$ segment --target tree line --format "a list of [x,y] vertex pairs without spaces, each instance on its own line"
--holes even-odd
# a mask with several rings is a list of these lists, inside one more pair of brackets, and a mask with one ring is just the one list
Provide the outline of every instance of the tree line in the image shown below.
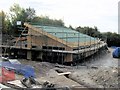
[[15,5],[11,6],[9,10],[10,10],[10,12],[6,14],[3,12],[4,14],[5,19],[4,20],[4,24],[5,28],[3,29],[3,33],[5,33],[15,36],[18,34],[17,23],[17,21],[21,21],[22,23],[22,27],[24,23],[24,22],[28,22],[33,24],[44,25],[59,26],[64,27],[64,23],[60,18],[59,20],[55,19],[51,19],[47,16],[37,16],[35,11],[34,8],[28,7],[30,8],[23,8],[19,6],[21,5],[17,4],[13,4]]
[[[3,33],[15,36],[18,35],[18,30],[16,22],[19,21],[23,22],[22,23],[22,27],[24,22],[28,22],[34,24],[44,25],[65,27],[64,23],[60,18],[59,20],[55,19],[51,19],[47,16],[37,16],[35,11],[34,8],[28,7],[30,8],[23,8],[19,6],[21,5],[17,4],[14,4],[14,5],[10,7],[10,12],[8,13],[1,12],[0,15],[1,16],[2,14],[3,18],[4,19],[2,19],[4,23],[3,24]],[[120,46],[120,35],[116,33],[109,32],[101,33],[96,26],[92,27],[94,28],[86,26],[84,27],[78,26],[77,28],[73,28],[70,24],[69,28],[70,28],[84,34],[86,34],[95,38],[100,38],[102,40],[106,41],[109,47],[110,46]]]
[[80,27],[75,28],[75,30],[80,32],[84,34],[86,34],[93,37],[98,38],[102,40],[106,41],[109,47],[113,46],[117,46],[120,47],[120,34],[109,32],[107,32],[101,33],[95,25],[94,28],[90,27],[84,27],[78,26]]

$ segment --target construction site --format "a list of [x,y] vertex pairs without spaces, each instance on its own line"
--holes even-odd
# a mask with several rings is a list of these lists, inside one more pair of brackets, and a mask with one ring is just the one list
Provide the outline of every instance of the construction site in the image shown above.
[[[118,70],[118,59],[116,59],[112,58],[111,54],[114,49],[112,48],[108,48],[106,42],[102,41],[98,38],[92,37],[66,27],[42,26],[44,25],[35,24],[31,23],[24,23],[24,26],[18,25],[19,36],[11,39],[7,39],[7,36],[3,36],[1,32],[1,42],[0,49],[1,47],[0,67],[1,71],[0,75],[0,83],[1,81],[0,88],[3,90],[6,88],[18,89],[19,88],[23,89],[27,88],[31,89],[44,88],[46,90],[81,90],[85,88],[89,90],[89,89],[92,90],[97,88],[101,88],[105,90],[106,88],[110,88],[114,90],[118,88],[119,86],[118,77],[119,79]],[[7,72],[8,74],[5,73]]]
[[8,53],[10,57],[15,58],[22,57],[20,58],[31,60],[36,60],[52,62],[60,63],[64,64],[65,63],[70,63],[77,62],[98,52],[100,49],[107,48],[107,44],[103,41],[100,41],[100,39],[92,37],[89,36],[78,32],[74,30],[68,29],[70,28],[59,27],[45,26],[35,25],[31,25],[27,23],[24,23],[25,27],[19,27],[22,29],[18,30],[21,32],[21,35],[14,40],[13,41],[12,45],[10,47],[9,43],[1,46],[4,48],[8,47],[10,49],[5,51],[11,51],[6,53]]

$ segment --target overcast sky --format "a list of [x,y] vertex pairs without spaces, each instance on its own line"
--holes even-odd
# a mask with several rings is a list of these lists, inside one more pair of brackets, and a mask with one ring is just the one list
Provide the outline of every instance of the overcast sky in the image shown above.
[[104,32],[110,31],[111,32],[118,32],[118,1],[120,0],[1,0],[0,3],[0,9],[6,12],[8,12],[10,7],[11,6],[15,3],[17,3],[22,7],[26,8],[30,7],[35,9],[36,10],[36,14],[40,16],[41,15],[46,15],[50,17],[50,18],[61,19],[64,21],[66,26],[72,25],[73,27],[84,26],[88,26],[92,27],[97,26],[99,30],[99,31]]

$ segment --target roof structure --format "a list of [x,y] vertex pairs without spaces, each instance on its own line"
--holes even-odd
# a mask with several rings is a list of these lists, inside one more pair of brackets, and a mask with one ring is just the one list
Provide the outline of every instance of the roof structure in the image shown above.
[[92,37],[81,33],[77,31],[73,30],[69,28],[63,27],[59,27],[47,26],[33,25],[31,23],[31,25],[27,23],[24,23],[24,25],[30,28],[31,28],[32,31],[36,31],[38,33],[35,35],[44,35],[54,40],[60,42],[58,43],[62,43],[62,44],[72,48],[75,48],[81,46],[89,46],[93,44],[96,44],[100,41],[97,39]]
[[33,26],[39,28],[43,28],[41,29],[48,33],[53,35],[54,36],[63,40],[67,42],[73,42],[71,43],[78,42],[89,42],[91,39],[91,41],[95,41],[97,39],[92,37],[91,37],[87,35],[81,33],[77,31],[73,30],[69,28],[61,27],[60,27],[46,26],[33,25]]

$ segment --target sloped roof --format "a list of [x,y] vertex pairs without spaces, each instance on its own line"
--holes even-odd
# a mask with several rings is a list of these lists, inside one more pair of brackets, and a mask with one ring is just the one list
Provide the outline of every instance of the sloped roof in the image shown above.
[[93,44],[98,43],[98,40],[97,39],[81,33],[77,31],[64,27],[60,27],[46,26],[35,25],[31,25],[27,23],[24,23],[24,25],[28,27],[29,28],[31,29],[29,30],[33,30],[37,32],[39,33],[37,34],[42,34],[48,36],[48,37],[58,41],[59,42],[70,47],[78,47],[78,45],[80,46],[84,46]]
[[53,35],[54,36],[64,40],[68,42],[87,42],[96,40],[96,38],[91,37],[87,35],[81,33],[77,31],[67,28],[63,27],[59,27],[45,26],[33,25],[33,26],[38,28],[42,28],[42,30],[46,31],[48,33]]

